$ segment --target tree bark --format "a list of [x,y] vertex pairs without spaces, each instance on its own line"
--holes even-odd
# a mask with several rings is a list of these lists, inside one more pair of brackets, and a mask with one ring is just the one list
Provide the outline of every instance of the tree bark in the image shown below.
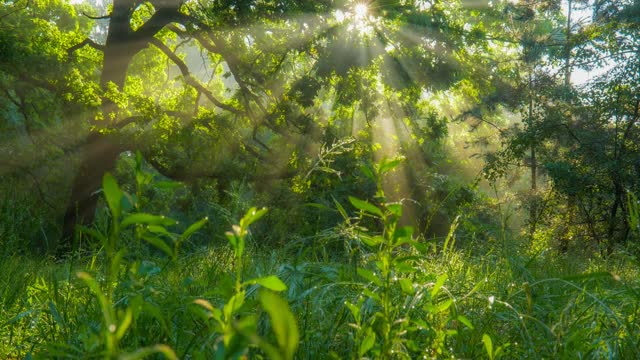
[[96,132],[89,135],[86,145],[81,148],[83,154],[83,158],[73,181],[71,194],[64,217],[63,230],[63,242],[59,248],[59,252],[65,252],[72,247],[75,233],[76,224],[90,224],[94,219],[98,198],[99,191],[104,173],[113,169],[120,153],[126,149],[113,142],[109,137]]
[[[63,251],[72,248],[76,224],[86,225],[93,222],[98,199],[98,195],[104,173],[113,169],[120,153],[130,149],[115,142],[110,135],[100,131],[101,129],[116,128],[118,119],[112,119],[111,115],[117,110],[115,105],[107,99],[102,100],[103,121],[92,121],[93,128],[88,135],[85,145],[81,148],[82,158],[79,169],[74,178],[71,193],[64,216],[62,238],[59,248]],[[111,82],[121,91],[124,86],[129,65],[134,56],[148,46],[158,31],[180,17],[179,9],[182,1],[157,0],[152,2],[156,11],[148,21],[135,31],[130,28],[131,17],[137,4],[136,0],[114,0],[106,41],[103,49],[104,55],[103,66],[100,83],[105,91]]]

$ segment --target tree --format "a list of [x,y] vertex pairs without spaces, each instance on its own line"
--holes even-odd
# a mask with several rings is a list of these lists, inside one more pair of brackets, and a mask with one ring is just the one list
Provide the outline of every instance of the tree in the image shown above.
[[[597,2],[592,21],[573,27],[570,22],[565,31],[565,43],[560,52],[551,52],[547,67],[537,76],[536,105],[533,112],[536,121],[510,138],[506,152],[515,157],[520,156],[531,139],[542,145],[537,148],[537,158],[551,181],[549,197],[565,198],[565,205],[558,204],[554,217],[565,217],[568,223],[560,235],[560,249],[566,251],[569,236],[582,237],[606,248],[611,253],[613,244],[625,242],[628,232],[626,208],[626,191],[636,191],[634,160],[638,155],[636,146],[637,124],[636,104],[637,64],[636,58],[627,54],[637,52],[638,28],[635,24],[637,4],[618,7],[608,2]],[[596,69],[604,65],[610,59],[608,72],[586,85],[577,87],[567,81],[571,78],[571,69]],[[552,214],[552,208],[546,208]]]
[[[248,1],[196,2],[115,0],[108,14],[96,14],[86,7],[74,8],[60,2],[71,22],[85,24],[81,31],[69,31],[75,35],[52,45],[59,54],[57,63],[61,70],[51,76],[44,72],[39,79],[58,102],[61,92],[67,94],[61,108],[75,103],[74,123],[84,123],[78,142],[63,149],[64,153],[78,153],[79,163],[64,216],[64,237],[70,240],[76,223],[90,223],[94,216],[100,181],[104,172],[112,169],[122,151],[141,151],[146,161],[167,177],[184,182],[206,177],[222,184],[234,178],[256,179],[295,178],[313,167],[315,155],[311,150],[354,134],[374,145],[365,151],[368,158],[379,144],[395,143],[391,136],[404,140],[382,152],[388,156],[394,150],[409,151],[408,144],[421,138],[443,136],[443,122],[423,95],[425,90],[443,91],[451,88],[487,97],[499,76],[487,78],[493,53],[487,49],[481,12],[490,8],[468,8],[455,3],[428,2],[416,4],[399,1],[380,1],[365,5],[351,2],[285,1],[274,2]],[[89,21],[109,21],[104,43],[90,36]],[[9,16],[24,19],[35,5],[27,2],[23,11]],[[196,71],[196,54],[202,56],[206,71]],[[55,76],[66,78],[68,86],[62,89]],[[50,15],[42,12],[35,17],[46,21]],[[27,65],[19,74],[34,73]],[[430,151],[424,146],[418,153]]]

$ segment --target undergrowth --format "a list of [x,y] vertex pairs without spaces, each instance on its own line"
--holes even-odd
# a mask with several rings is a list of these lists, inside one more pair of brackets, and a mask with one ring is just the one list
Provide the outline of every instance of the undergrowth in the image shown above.
[[[109,210],[108,221],[100,226],[80,230],[87,241],[96,245],[91,251],[78,251],[61,260],[35,258],[21,254],[4,254],[0,266],[0,353],[2,358],[95,358],[116,359],[158,358],[225,359],[251,358],[312,359],[339,358],[411,359],[418,358],[567,358],[610,358],[631,359],[640,357],[640,276],[637,258],[621,250],[606,259],[597,255],[551,254],[551,250],[531,251],[527,243],[504,231],[504,241],[471,249],[456,243],[456,220],[445,238],[423,239],[410,227],[399,225],[404,203],[387,201],[381,180],[398,162],[384,161],[365,171],[379,186],[372,199],[349,198],[349,204],[334,200],[335,209],[345,221],[340,225],[274,248],[260,242],[269,234],[248,231],[268,210],[252,208],[226,233],[227,245],[214,242],[206,246],[188,246],[190,237],[206,229],[207,218],[184,227],[167,217],[144,213],[137,197],[125,193],[110,175],[104,177],[104,193]],[[146,180],[140,177],[137,187],[147,186]]]

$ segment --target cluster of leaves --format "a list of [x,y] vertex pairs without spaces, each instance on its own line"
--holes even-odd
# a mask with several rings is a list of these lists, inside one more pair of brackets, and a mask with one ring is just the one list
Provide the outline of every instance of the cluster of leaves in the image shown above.
[[[376,358],[413,358],[417,356],[445,356],[447,351],[445,345],[447,337],[457,335],[456,326],[450,327],[451,322],[456,322],[473,329],[471,322],[463,315],[459,314],[450,295],[441,296],[441,291],[447,278],[446,274],[438,276],[435,282],[424,283],[416,278],[420,267],[419,259],[426,254],[426,248],[413,237],[413,228],[399,226],[398,222],[402,214],[402,203],[385,203],[385,195],[380,183],[384,175],[399,164],[399,160],[381,162],[373,171],[369,170],[368,175],[378,180],[377,200],[382,202],[381,207],[353,197],[348,198],[352,205],[360,211],[359,219],[370,217],[381,222],[383,227],[382,234],[371,233],[358,224],[352,224],[356,239],[373,252],[364,256],[366,262],[356,271],[366,282],[362,285],[362,294],[355,303],[345,302],[354,319],[352,336],[357,346],[357,357],[361,358],[369,354]],[[449,243],[456,228],[453,228],[444,244],[444,252],[449,249]]]
[[[538,230],[546,232],[551,228],[561,249],[566,250],[569,244],[589,244],[600,250],[610,253],[616,245],[628,244],[629,226],[628,222],[629,210],[626,204],[626,191],[638,194],[638,130],[638,61],[627,54],[637,48],[639,29],[633,21],[637,7],[636,3],[620,7],[606,1],[595,7],[591,21],[582,21],[564,15],[553,19],[544,14],[550,10],[542,3],[531,9],[531,17],[519,25],[523,28],[537,27],[545,21],[552,21],[535,32],[540,38],[529,53],[525,52],[520,60],[527,66],[527,71],[520,75],[520,83],[525,95],[520,97],[520,105],[515,107],[521,113],[522,125],[501,133],[505,145],[497,155],[490,158],[486,169],[487,177],[492,180],[512,173],[514,162],[531,168],[534,174],[525,204],[530,210],[529,223],[544,226]],[[570,81],[574,70],[590,71],[605,66],[606,72],[579,86]],[[572,10],[584,8],[585,2],[569,2]],[[535,188],[544,187],[544,191]]]

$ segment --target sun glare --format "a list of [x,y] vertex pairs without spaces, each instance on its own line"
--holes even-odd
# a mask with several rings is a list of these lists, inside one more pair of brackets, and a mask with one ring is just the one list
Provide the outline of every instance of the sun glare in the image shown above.
[[358,2],[346,9],[334,11],[333,16],[338,23],[347,23],[348,25],[347,29],[351,32],[356,32],[361,36],[371,35],[374,29],[373,24],[375,20],[372,15],[368,4],[363,2]]
[[361,3],[359,3],[355,5],[354,10],[355,20],[359,21],[364,19],[367,17],[369,9],[368,8],[367,4]]

